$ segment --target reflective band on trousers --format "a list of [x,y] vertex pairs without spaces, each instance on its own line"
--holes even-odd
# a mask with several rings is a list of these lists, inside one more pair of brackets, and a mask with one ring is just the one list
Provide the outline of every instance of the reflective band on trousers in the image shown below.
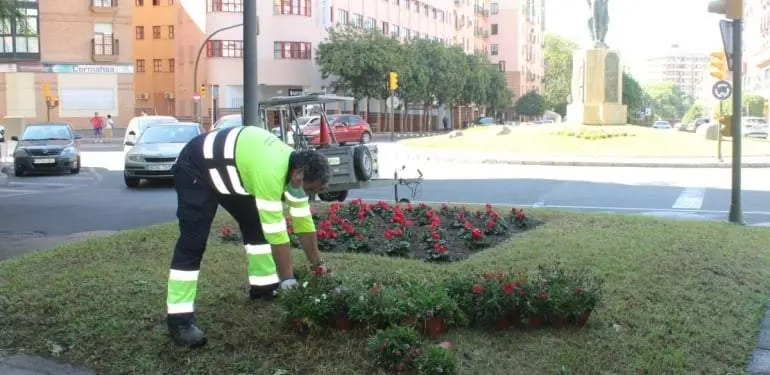
[[267,234],[272,234],[279,233],[287,231],[287,224],[284,218],[280,222],[274,223],[262,223],[263,232]]
[[278,201],[271,201],[260,199],[255,199],[257,208],[258,210],[262,211],[283,212],[283,206],[282,202]]
[[200,271],[194,270],[196,271],[186,271],[171,269],[170,271],[169,278],[170,280],[185,281],[197,281]]
[[271,245],[267,244],[263,244],[261,245],[245,245],[245,248],[247,252],[247,254],[252,255],[259,255],[272,254],[272,249]]
[[280,282],[280,277],[276,274],[265,276],[249,276],[249,281],[250,285],[257,286],[261,286],[272,285],[276,284]]
[[194,312],[194,302],[184,302],[186,303],[167,304],[167,314],[175,314],[190,313]]

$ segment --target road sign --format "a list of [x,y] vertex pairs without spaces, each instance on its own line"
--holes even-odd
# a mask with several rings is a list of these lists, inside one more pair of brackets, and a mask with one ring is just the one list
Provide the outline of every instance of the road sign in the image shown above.
[[391,96],[386,99],[386,105],[388,108],[392,108],[397,107],[400,105],[400,100],[398,97],[394,96]]
[[196,100],[197,101],[201,99],[201,96],[197,94],[193,95],[193,100]]
[[715,98],[719,100],[725,100],[731,97],[732,91],[732,86],[729,82],[722,80],[715,82],[712,88],[712,93]]
[[733,23],[728,20],[720,20],[719,24],[720,28],[723,45],[729,71],[733,71],[733,53],[734,49],[733,42]]

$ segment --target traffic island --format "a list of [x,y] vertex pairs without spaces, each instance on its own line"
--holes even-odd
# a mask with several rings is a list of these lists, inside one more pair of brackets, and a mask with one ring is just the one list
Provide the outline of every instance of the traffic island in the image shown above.
[[[512,276],[557,263],[565,270],[603,279],[601,302],[593,311],[586,327],[544,328],[535,330],[458,328],[421,340],[428,350],[440,355],[434,344],[451,342],[451,352],[460,360],[459,373],[743,373],[758,340],[759,325],[770,288],[770,230],[713,222],[681,221],[617,214],[581,214],[563,211],[528,209],[526,219],[543,223],[460,261],[440,262],[331,250],[324,255],[333,275],[364,281],[404,280],[419,283],[435,283],[463,276],[501,272]],[[227,214],[217,217],[203,264],[196,306],[199,324],[208,336],[209,345],[195,352],[177,347],[169,341],[164,318],[169,259],[179,231],[176,222],[152,226],[66,245],[0,263],[0,348],[21,350],[107,373],[136,374],[163,373],[269,373],[359,374],[375,367],[365,334],[328,329],[311,330],[301,335],[287,325],[277,302],[249,301],[246,283],[246,256],[240,244],[218,240],[216,230],[225,227],[238,228]],[[486,212],[486,208],[467,206],[468,212]],[[298,250],[293,256],[299,261],[305,258]]]

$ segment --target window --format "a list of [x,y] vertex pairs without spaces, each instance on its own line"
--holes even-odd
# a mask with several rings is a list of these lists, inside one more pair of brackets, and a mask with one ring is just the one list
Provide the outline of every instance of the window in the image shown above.
[[167,26],[168,30],[168,39],[173,40],[175,36],[175,32],[174,25],[169,25]]
[[22,25],[13,20],[0,20],[0,52],[0,58],[29,59],[39,59],[39,23],[37,3],[28,2],[26,5],[19,4],[18,10],[25,15],[28,28],[26,30],[22,28]]
[[113,56],[117,55],[117,49],[116,45],[117,43],[114,37],[113,30],[113,25],[110,23],[95,23],[94,27],[93,48],[92,53],[97,56]]
[[169,72],[174,72],[175,70],[175,59],[171,58],[172,59],[168,59],[168,68]]
[[135,6],[140,7],[144,6],[144,0],[135,0]]
[[490,12],[493,16],[494,15],[499,13],[499,4],[496,2],[492,2],[494,3],[490,3]]
[[311,43],[305,42],[274,42],[274,59],[299,59],[310,60],[311,58],[312,50]]
[[91,4],[92,4],[93,7],[102,8],[112,8],[116,6],[115,1],[113,0],[92,0]]
[[365,27],[367,30],[371,30],[375,29],[376,25],[376,21],[375,19],[371,17],[367,17],[366,20]]
[[160,39],[161,37],[161,27],[159,26],[153,26],[152,29],[153,35],[153,39]]
[[162,72],[162,60],[160,59],[153,59],[153,72]]
[[492,24],[491,27],[491,35],[497,35],[498,33],[499,25],[497,24]]
[[274,14],[292,15],[312,16],[311,7],[311,0],[275,0],[274,3]]
[[499,53],[499,45],[497,44],[490,44],[490,55],[493,56],[497,56]]
[[208,12],[218,12],[239,13],[243,13],[243,0],[208,0]]
[[389,26],[388,22],[382,21],[381,27],[381,31],[383,34],[384,35],[388,35],[389,31]]
[[136,72],[145,72],[145,60],[143,59],[137,59],[135,63],[135,66]]
[[346,25],[349,23],[349,14],[347,10],[342,9],[338,9],[337,19],[337,23],[339,24]]
[[357,28],[362,28],[363,26],[363,15],[359,14],[354,14],[353,17],[352,21],[352,25]]
[[207,43],[207,57],[226,57],[239,58],[243,57],[243,42],[238,40],[212,40]]
[[400,36],[400,26],[396,25],[393,25],[391,29],[391,36],[395,38],[399,38]]
[[135,39],[138,40],[143,40],[144,38],[144,26],[136,26],[135,29]]
[[159,6],[160,4],[160,0],[152,0],[153,6]]

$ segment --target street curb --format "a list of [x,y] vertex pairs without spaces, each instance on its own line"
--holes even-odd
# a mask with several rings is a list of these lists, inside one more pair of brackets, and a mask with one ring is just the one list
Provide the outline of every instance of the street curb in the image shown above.
[[763,319],[760,323],[760,331],[757,345],[752,354],[746,368],[746,372],[751,375],[770,375],[770,299],[766,306]]
[[[623,161],[579,161],[557,160],[510,160],[488,159],[478,159],[447,157],[433,156],[416,156],[406,154],[403,159],[409,160],[442,162],[476,164],[495,164],[512,165],[535,166],[565,166],[588,167],[602,167],[671,168],[732,168],[731,162],[703,162],[705,163],[669,162]],[[742,162],[742,168],[770,168],[770,162]]]
[[0,370],[6,371],[10,369],[10,374],[47,374],[51,375],[55,374],[68,375],[99,375],[100,373],[66,364],[60,362],[45,358],[23,354],[14,354],[6,356],[0,355]]

